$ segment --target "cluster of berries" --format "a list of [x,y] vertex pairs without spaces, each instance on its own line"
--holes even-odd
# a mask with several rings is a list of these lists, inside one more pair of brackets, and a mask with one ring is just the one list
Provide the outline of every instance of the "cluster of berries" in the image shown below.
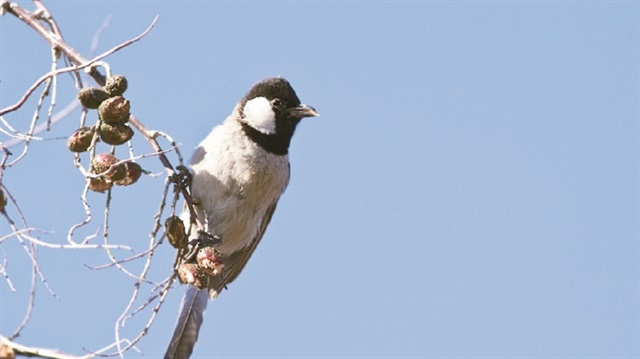
[[[84,152],[89,149],[96,135],[104,143],[115,146],[124,144],[133,137],[134,132],[128,125],[130,114],[130,102],[122,96],[128,87],[126,77],[119,75],[107,77],[105,86],[101,88],[89,87],[81,89],[78,94],[79,100],[85,108],[98,110],[99,120],[97,125],[83,127],[75,131],[68,139],[67,146],[72,152]],[[101,175],[89,179],[89,189],[98,192],[103,192],[111,188],[114,184],[124,186],[134,184],[140,177],[143,171],[137,163],[130,161],[120,161],[114,155],[107,153],[102,153],[95,156],[91,161],[91,173]]]
[[[197,249],[194,261],[193,256],[186,255],[189,259],[179,265],[177,269],[178,276],[181,282],[192,285],[200,289],[206,288],[209,277],[220,275],[224,269],[224,265],[220,253],[212,246],[206,245]],[[187,235],[185,231],[184,223],[179,217],[171,216],[165,222],[165,233],[170,244],[176,248],[181,250],[187,248],[188,244]]]

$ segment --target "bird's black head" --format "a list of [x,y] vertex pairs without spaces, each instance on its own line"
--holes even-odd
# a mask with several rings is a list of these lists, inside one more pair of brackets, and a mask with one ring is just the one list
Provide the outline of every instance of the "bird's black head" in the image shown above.
[[313,107],[301,104],[294,90],[286,79],[279,77],[272,77],[264,80],[254,85],[240,102],[239,107],[240,119],[244,132],[255,142],[267,151],[279,155],[287,155],[290,142],[297,125],[303,117],[319,116]]

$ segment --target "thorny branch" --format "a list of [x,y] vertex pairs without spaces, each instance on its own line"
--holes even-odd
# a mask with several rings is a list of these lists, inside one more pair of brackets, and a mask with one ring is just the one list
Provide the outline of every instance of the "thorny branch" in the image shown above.
[[[131,249],[127,246],[111,244],[108,239],[109,227],[110,189],[107,197],[103,227],[104,244],[88,244],[90,240],[97,237],[98,233],[88,236],[80,242],[73,241],[72,237],[75,230],[91,222],[92,216],[89,203],[86,198],[88,184],[84,189],[81,199],[87,216],[82,222],[72,226],[67,237],[69,244],[50,244],[38,238],[33,234],[41,231],[29,226],[16,201],[2,182],[5,169],[15,164],[26,155],[30,141],[39,139],[33,136],[41,131],[46,130],[78,106],[77,100],[71,103],[59,113],[52,117],[53,109],[56,104],[57,76],[69,72],[73,77],[78,88],[83,87],[79,72],[83,70],[99,85],[104,86],[106,78],[97,68],[103,67],[109,77],[111,73],[109,66],[103,59],[140,40],[150,32],[158,20],[157,16],[143,33],[91,59],[87,59],[64,41],[60,28],[47,9],[40,0],[33,0],[37,10],[30,12],[16,4],[0,0],[0,16],[8,12],[29,26],[48,42],[52,50],[53,61],[50,71],[39,78],[15,104],[0,110],[0,125],[4,125],[6,130],[0,127],[0,131],[12,138],[4,143],[0,142],[2,153],[0,160],[0,189],[7,193],[13,206],[19,214],[24,228],[20,229],[2,207],[0,213],[9,224],[12,232],[0,238],[0,244],[11,238],[17,238],[32,262],[32,282],[30,300],[24,320],[10,337],[0,336],[0,347],[10,347],[18,355],[52,358],[91,358],[97,356],[121,356],[132,348],[147,334],[175,279],[175,273],[158,284],[147,279],[155,249],[163,241],[158,233],[162,226],[161,221],[168,200],[171,204],[171,215],[175,214],[177,203],[181,194],[191,215],[191,219],[200,229],[204,227],[197,215],[187,186],[181,185],[177,179],[181,173],[175,169],[167,157],[166,152],[176,152],[180,165],[176,169],[184,168],[182,157],[176,144],[171,137],[160,131],[149,130],[132,114],[128,120],[145,138],[154,151],[152,155],[158,157],[168,174],[158,211],[154,217],[154,225],[149,235],[148,250],[119,260],[111,249]],[[35,250],[39,247],[62,249],[90,249],[100,248],[106,251],[110,263],[97,269],[114,266],[135,280],[135,288],[127,305],[115,324],[115,342],[101,349],[89,352],[83,356],[76,356],[49,349],[29,347],[13,342],[29,321],[34,304],[36,282],[38,277],[51,294],[55,296],[38,264]],[[2,116],[20,109],[42,84],[45,84],[26,134],[16,130]],[[150,307],[156,303],[145,326],[133,340],[122,338],[120,331],[127,319]],[[123,264],[138,258],[146,258],[140,274],[136,275],[124,268]],[[147,302],[135,308],[143,285],[153,285]],[[50,96],[46,123],[36,125],[46,96]],[[7,258],[5,254],[0,271],[11,290],[15,290],[7,271]],[[12,154],[9,148],[22,142],[26,145],[20,155],[12,161],[8,161]],[[164,138],[172,144],[170,150],[162,150],[157,138]],[[77,154],[76,167],[88,178],[97,176],[80,167]],[[136,156],[129,142],[130,160],[144,158],[150,155]],[[167,199],[171,183],[175,186],[172,200]],[[90,147],[93,157],[97,138],[95,136]],[[66,67],[58,68],[58,61],[62,57],[66,63]],[[86,110],[80,115],[83,126]],[[99,31],[103,31],[107,25],[103,24]]]

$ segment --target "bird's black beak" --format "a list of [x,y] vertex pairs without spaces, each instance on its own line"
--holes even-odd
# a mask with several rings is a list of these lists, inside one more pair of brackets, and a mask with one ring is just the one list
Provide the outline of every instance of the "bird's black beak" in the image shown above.
[[287,110],[289,112],[289,116],[295,118],[301,119],[307,117],[315,117],[319,116],[319,115],[316,110],[312,107],[307,105],[302,104],[298,106]]

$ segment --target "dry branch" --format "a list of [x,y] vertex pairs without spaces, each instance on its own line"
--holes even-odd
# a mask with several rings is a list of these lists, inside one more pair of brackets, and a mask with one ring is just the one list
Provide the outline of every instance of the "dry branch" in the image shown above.
[[[161,220],[168,198],[168,189],[173,182],[175,191],[171,205],[171,215],[175,212],[180,193],[191,213],[191,220],[203,229],[203,224],[198,219],[187,187],[179,179],[182,174],[183,159],[173,139],[164,132],[149,130],[131,114],[129,121],[145,138],[153,150],[152,156],[158,157],[168,174],[159,210],[155,217],[153,229],[149,234],[150,239],[148,249],[142,253],[122,260],[117,259],[110,249],[129,247],[108,243],[110,189],[107,196],[103,227],[104,244],[88,244],[89,240],[96,237],[97,233],[77,242],[71,239],[75,230],[91,221],[92,216],[89,203],[86,199],[88,184],[84,189],[82,200],[87,218],[80,223],[72,226],[67,237],[69,244],[50,244],[34,236],[36,230],[28,226],[15,200],[2,183],[3,171],[26,155],[29,142],[37,131],[47,129],[61,117],[51,116],[56,102],[57,76],[64,73],[72,73],[78,87],[82,87],[79,71],[83,70],[103,87],[106,78],[97,68],[103,67],[107,76],[112,75],[109,66],[101,60],[138,41],[147,35],[157,22],[157,15],[146,30],[139,35],[89,60],[64,41],[60,28],[44,5],[38,0],[33,0],[37,10],[30,12],[16,4],[0,0],[0,14],[12,14],[30,27],[46,40],[52,50],[53,63],[50,71],[39,78],[15,104],[0,110],[0,116],[19,110],[41,85],[45,86],[28,129],[25,133],[16,132],[10,124],[0,117],[8,131],[3,131],[12,138],[8,143],[0,143],[3,154],[0,164],[0,187],[8,193],[23,222],[23,230],[17,227],[6,211],[0,211],[14,232],[0,238],[0,242],[10,238],[16,238],[31,259],[33,276],[29,304],[26,317],[12,337],[0,337],[0,346],[10,347],[18,355],[60,359],[75,358],[91,358],[97,356],[123,356],[127,350],[134,349],[137,342],[147,334],[175,279],[175,274],[157,284],[147,278],[152,262],[154,251],[162,241],[158,234],[161,227]],[[38,265],[36,255],[36,247],[44,247],[64,249],[76,249],[101,248],[105,250],[111,265],[116,267],[136,281],[133,292],[127,305],[115,324],[115,341],[106,347],[82,356],[71,355],[52,349],[29,347],[13,342],[28,321],[33,307],[37,277],[53,295]],[[121,337],[120,329],[127,319],[149,307],[156,302],[144,327],[132,341]],[[124,268],[123,263],[142,257],[146,258],[140,274],[136,275]],[[7,164],[7,160],[12,155],[8,147],[25,141],[25,148],[18,158]],[[45,96],[51,96],[45,124],[36,125]],[[142,286],[148,284],[154,286],[146,302],[136,308]],[[171,150],[177,154],[180,165],[175,169],[165,154]],[[0,270],[7,283],[13,288],[6,270],[6,256]],[[164,138],[172,144],[170,150],[163,150],[157,138]],[[77,167],[87,178],[96,176],[81,167],[75,155]],[[150,155],[135,156],[130,143],[130,160],[146,157]],[[62,68],[57,68],[61,55],[68,65]],[[95,153],[96,135],[90,148],[92,157]],[[86,114],[84,110],[80,118],[83,125]]]

